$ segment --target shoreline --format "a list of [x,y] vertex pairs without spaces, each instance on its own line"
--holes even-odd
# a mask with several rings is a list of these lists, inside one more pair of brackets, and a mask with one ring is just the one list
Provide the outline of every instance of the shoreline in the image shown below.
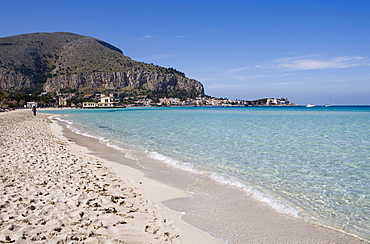
[[[34,117],[30,110],[23,110],[0,114],[1,141],[2,153],[0,171],[1,180],[0,185],[2,192],[0,196],[0,242],[70,242],[101,243],[220,243],[214,239],[178,220],[179,214],[155,203],[161,199],[166,199],[168,194],[176,196],[185,196],[185,193],[146,178],[137,170],[102,159],[93,155],[85,148],[81,147],[64,137],[60,126],[50,120],[50,114],[39,113]],[[158,195],[153,196],[146,192],[146,186],[157,190]]]
[[[202,175],[201,176],[179,170],[166,165],[151,164],[150,162],[145,164],[145,169],[138,167],[137,162],[130,165],[144,172],[146,176],[155,180],[190,193],[191,197],[169,197],[169,199],[161,202],[167,207],[178,212],[186,213],[181,216],[181,219],[198,229],[228,243],[252,242],[279,243],[313,242],[316,243],[368,243],[368,242],[339,230],[306,222],[304,220],[285,214],[280,214],[266,204],[253,199],[251,195],[238,188],[218,183],[206,176]],[[104,150],[115,150],[99,143],[99,148],[93,147],[94,154],[99,156],[110,158],[110,161],[117,161],[118,158],[115,159],[105,153]],[[82,145],[91,149],[92,144]],[[102,151],[98,152],[101,147],[106,147]],[[70,131],[69,136],[76,133]],[[72,139],[76,143],[76,136]],[[82,135],[77,135],[77,137],[85,137]],[[122,154],[119,158],[125,157]],[[179,184],[179,179],[182,179]]]
[[[139,166],[135,160],[128,158],[121,152],[116,149],[101,143],[98,139],[84,136],[76,133],[67,128],[64,121],[52,119],[53,123],[57,129],[54,131],[62,138],[63,138],[79,148],[84,153],[96,157],[117,174],[122,179],[129,181],[146,193],[148,198],[156,205],[158,211],[169,218],[171,222],[173,222],[180,234],[180,243],[192,243],[196,244],[207,243],[222,243],[220,240],[182,220],[181,217],[183,213],[181,211],[171,210],[162,203],[170,199],[175,199],[188,198],[190,194],[186,192],[186,186],[189,182],[188,181],[182,182],[179,184],[169,184],[160,180],[160,175],[157,179],[154,172],[141,166]],[[59,115],[57,115],[48,117],[54,117]]]

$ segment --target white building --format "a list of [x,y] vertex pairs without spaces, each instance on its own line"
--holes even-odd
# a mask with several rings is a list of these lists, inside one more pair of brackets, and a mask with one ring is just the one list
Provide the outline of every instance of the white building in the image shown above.
[[34,105],[37,109],[38,105],[38,102],[27,102],[27,108],[32,108]]
[[101,93],[100,102],[98,102],[98,107],[115,107],[115,106],[117,103],[114,98],[113,94],[108,95],[110,96],[104,96],[106,95],[102,94]]
[[114,98],[113,94],[111,94],[108,96],[101,94],[100,97],[100,101],[98,102],[83,102],[83,108],[112,108],[116,107],[118,103],[116,101]]
[[97,107],[97,103],[95,102],[83,102],[83,108],[93,108]]

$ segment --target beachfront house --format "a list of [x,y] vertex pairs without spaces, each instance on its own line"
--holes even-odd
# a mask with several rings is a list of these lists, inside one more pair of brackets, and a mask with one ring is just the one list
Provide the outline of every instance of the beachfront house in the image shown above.
[[26,108],[27,107],[28,108],[32,108],[34,105],[37,109],[38,105],[38,102],[27,102]]
[[83,108],[112,108],[117,107],[118,103],[115,99],[112,93],[108,96],[102,94],[100,96],[100,101],[98,102],[83,102]]
[[97,107],[97,103],[95,102],[83,102],[83,108],[96,108]]
[[100,98],[100,102],[98,102],[98,107],[107,107],[107,108],[111,107],[115,107],[117,103],[114,98],[113,94],[108,95],[110,96],[106,96],[103,94],[101,94]]

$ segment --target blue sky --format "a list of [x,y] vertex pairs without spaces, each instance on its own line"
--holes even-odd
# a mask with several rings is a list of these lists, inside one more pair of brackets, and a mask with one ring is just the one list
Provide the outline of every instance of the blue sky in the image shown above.
[[36,32],[47,32],[66,31],[93,37],[106,41],[119,48],[128,56],[135,60],[174,68],[185,73],[187,77],[196,79],[204,84],[206,93],[211,96],[250,100],[267,97],[287,97],[293,102],[300,104],[324,104],[329,103],[331,95],[333,104],[370,104],[370,0],[289,0],[239,0],[151,0],[121,0],[91,1],[67,0],[60,1],[48,0],[2,0],[0,11],[0,37]]

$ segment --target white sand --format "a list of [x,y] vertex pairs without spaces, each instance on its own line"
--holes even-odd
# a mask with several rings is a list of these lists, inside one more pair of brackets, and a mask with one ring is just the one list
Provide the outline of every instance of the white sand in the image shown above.
[[35,118],[29,110],[18,111],[0,114],[0,146],[1,150],[0,163],[0,242],[31,243],[29,242],[60,243],[82,242],[89,243],[218,243],[218,241],[180,221],[178,213],[169,211],[159,203],[163,200],[173,197],[185,197],[185,193],[169,187],[144,177],[143,173],[125,166],[103,160],[88,154],[86,150],[60,137],[61,130],[47,118],[47,115],[38,113]]

